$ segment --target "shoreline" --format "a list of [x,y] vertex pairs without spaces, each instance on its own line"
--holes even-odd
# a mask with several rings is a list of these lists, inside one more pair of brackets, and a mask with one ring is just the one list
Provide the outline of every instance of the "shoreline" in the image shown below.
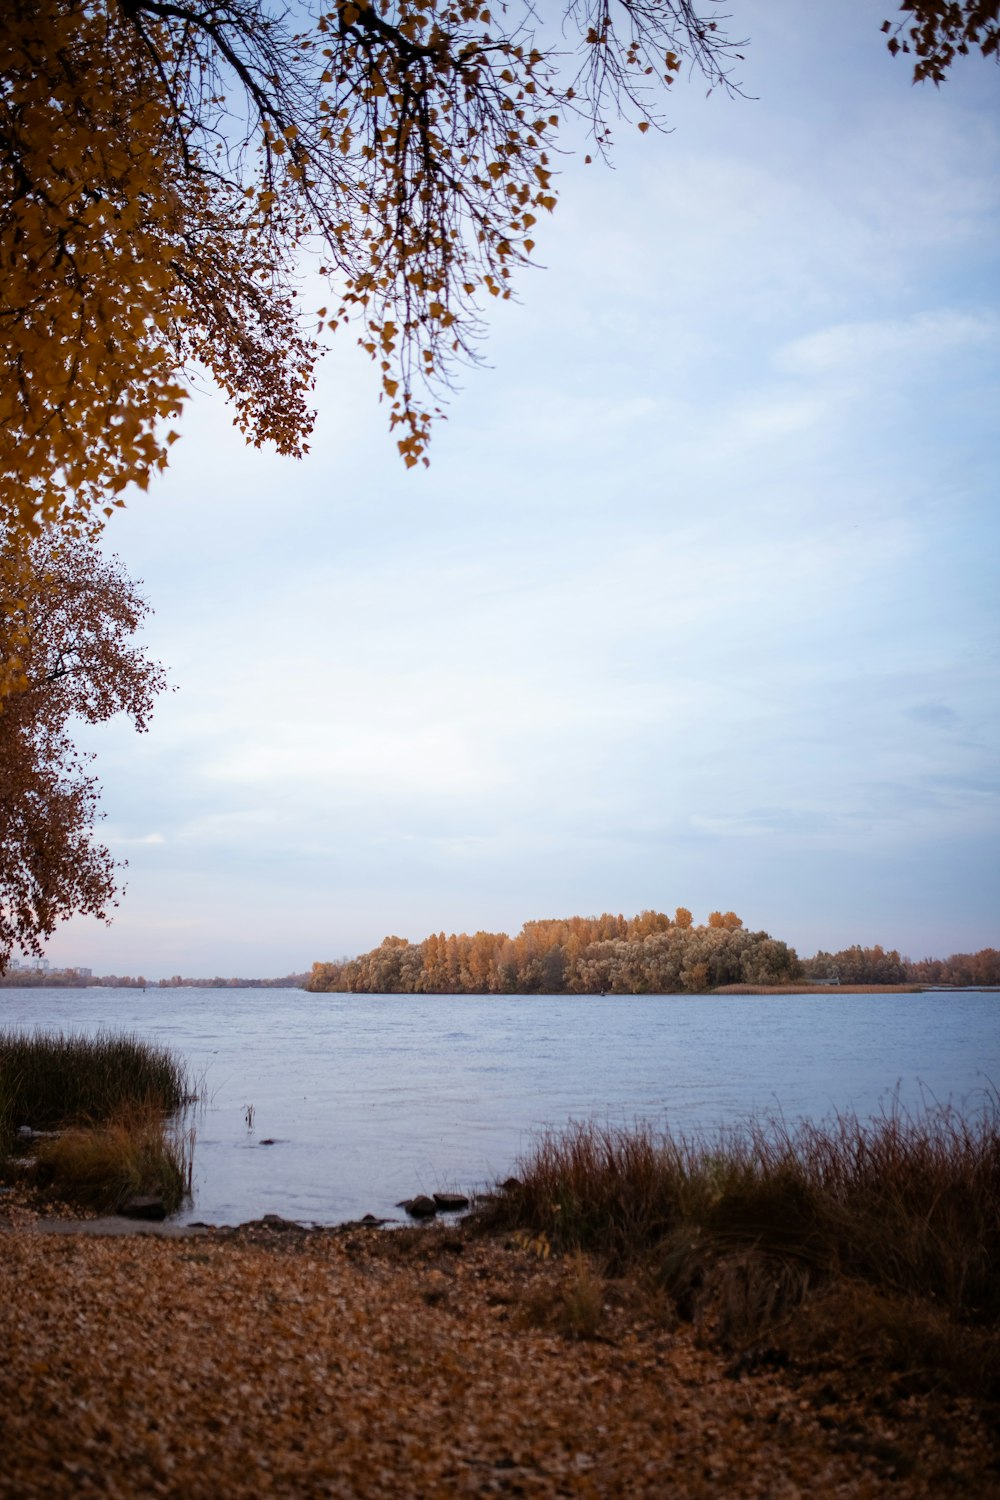
[[[92,1217],[37,1216],[33,1221],[17,1225],[0,1223],[0,1233],[20,1231],[42,1235],[78,1235],[103,1238],[147,1237],[172,1240],[205,1238],[219,1241],[252,1238],[261,1234],[335,1236],[358,1232],[371,1233],[381,1230],[420,1229],[414,1222],[393,1219],[349,1220],[334,1224],[303,1223],[272,1214],[233,1225],[196,1222],[146,1221],[121,1215],[100,1214]],[[438,1221],[436,1228],[448,1227],[446,1221]]]
[[[286,987],[302,994],[352,995],[359,998],[394,996],[413,998],[578,1000],[627,998],[697,999],[741,995],[763,995],[790,996],[850,994],[882,994],[886,995],[1000,993],[1000,985],[955,985],[920,983],[875,984],[803,982],[771,986],[736,983],[706,990],[646,991],[561,991],[557,992],[468,990],[464,991],[424,991],[314,990],[304,986]],[[107,985],[36,981],[16,981],[0,975],[0,990],[54,990],[79,989],[136,991],[143,994],[168,995],[180,989],[200,988],[194,985],[171,986],[127,984]],[[217,993],[251,991],[262,993],[279,987],[251,984],[200,987]]]

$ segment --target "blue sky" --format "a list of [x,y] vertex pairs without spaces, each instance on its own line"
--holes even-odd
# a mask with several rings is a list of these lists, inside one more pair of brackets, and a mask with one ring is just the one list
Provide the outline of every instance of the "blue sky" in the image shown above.
[[517,929],[526,918],[646,908],[732,909],[805,952],[878,941],[916,957],[1000,944],[997,541],[1000,115],[997,69],[969,60],[942,90],[910,87],[908,65],[885,54],[871,0],[823,8],[733,1],[734,29],[748,36],[744,99],[708,98],[700,81],[676,83],[667,138],[621,126],[614,170],[564,161],[558,210],[537,236],[540,268],[520,278],[520,304],[495,310],[484,369],[467,372],[434,441],[430,471],[406,473],[393,455],[369,362],[343,338],[322,365],[314,448],[301,464],[242,448],[222,400],[206,391],[189,405],[169,474],[110,524],[107,538],[157,609],[145,637],[176,685],[142,738],[115,723],[86,733],[104,789],[103,839],[128,865],[126,895],[111,927],[75,920],[58,930],[47,957],[105,972],[270,975],[367,949],[391,931],[417,940],[433,930]]

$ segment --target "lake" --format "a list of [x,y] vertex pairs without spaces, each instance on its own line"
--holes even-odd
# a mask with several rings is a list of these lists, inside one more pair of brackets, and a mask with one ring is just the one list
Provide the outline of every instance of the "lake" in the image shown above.
[[371,1213],[398,1216],[397,1201],[422,1191],[474,1188],[509,1175],[540,1130],[590,1118],[618,1125],[641,1121],[683,1132],[737,1127],[752,1113],[780,1112],[788,1122],[852,1111],[865,1118],[898,1099],[908,1109],[946,1100],[970,1114],[1000,1080],[1000,995],[987,993],[689,997],[500,997],[311,995],[298,990],[150,989],[0,989],[0,1028],[131,1032],[174,1049],[202,1082],[204,1101],[197,1113],[193,1201],[177,1218],[234,1224],[268,1213],[328,1225]]

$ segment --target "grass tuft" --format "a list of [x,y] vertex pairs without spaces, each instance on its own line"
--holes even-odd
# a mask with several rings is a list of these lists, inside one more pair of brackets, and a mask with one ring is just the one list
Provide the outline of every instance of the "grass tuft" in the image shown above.
[[548,1284],[530,1286],[520,1300],[519,1321],[523,1326],[544,1329],[574,1340],[592,1340],[598,1336],[604,1317],[605,1282],[596,1272],[591,1258],[578,1249],[568,1258],[558,1285],[554,1291]]
[[[187,1071],[172,1052],[131,1035],[102,1032],[92,1037],[57,1033],[0,1031],[0,1162],[12,1150],[18,1126],[58,1134],[38,1145],[31,1181],[64,1200],[102,1212],[117,1212],[132,1196],[149,1195],[161,1198],[168,1212],[175,1210],[190,1188],[194,1133],[170,1118],[194,1098]],[[12,1161],[5,1170],[24,1169]]]
[[518,1170],[516,1187],[496,1193],[481,1214],[483,1225],[543,1238],[557,1251],[596,1255],[610,1276],[637,1272],[652,1295],[669,1296],[679,1316],[701,1322],[725,1348],[741,1351],[781,1330],[800,1354],[840,1345],[852,1358],[882,1360],[914,1379],[938,1379],[969,1394],[1000,1394],[1000,1101],[994,1094],[971,1120],[946,1105],[913,1117],[895,1107],[870,1123],[845,1115],[826,1125],[755,1121],[739,1134],[688,1138],[588,1124],[542,1138]]
[[154,1103],[164,1112],[174,1112],[192,1099],[192,1084],[182,1064],[171,1051],[131,1035],[100,1032],[94,1037],[59,1033],[1,1031],[0,1036],[0,1128],[9,1133],[24,1124],[41,1131],[69,1125],[111,1120],[127,1108]]
[[37,1152],[37,1185],[50,1189],[55,1196],[101,1213],[117,1213],[134,1197],[147,1194],[161,1199],[167,1212],[175,1211],[190,1190],[194,1134],[168,1122],[155,1105],[128,1107],[113,1119],[91,1128],[71,1128],[43,1142]]

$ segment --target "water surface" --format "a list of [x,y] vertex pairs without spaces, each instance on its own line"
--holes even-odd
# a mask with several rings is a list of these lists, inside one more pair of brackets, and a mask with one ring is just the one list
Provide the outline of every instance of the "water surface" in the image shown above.
[[617,1124],[645,1121],[684,1132],[737,1125],[752,1113],[781,1112],[787,1120],[822,1119],[837,1111],[870,1116],[898,1096],[903,1107],[918,1108],[922,1098],[976,1109],[990,1083],[1000,1084],[1000,995],[984,993],[693,997],[502,997],[309,995],[299,990],[0,989],[0,1027],[131,1031],[176,1050],[203,1081],[204,1104],[198,1115],[193,1203],[178,1217],[234,1224],[270,1212],[307,1222],[336,1223],[369,1213],[391,1214],[398,1199],[443,1188],[468,1189],[508,1175],[540,1130],[590,1118]]

